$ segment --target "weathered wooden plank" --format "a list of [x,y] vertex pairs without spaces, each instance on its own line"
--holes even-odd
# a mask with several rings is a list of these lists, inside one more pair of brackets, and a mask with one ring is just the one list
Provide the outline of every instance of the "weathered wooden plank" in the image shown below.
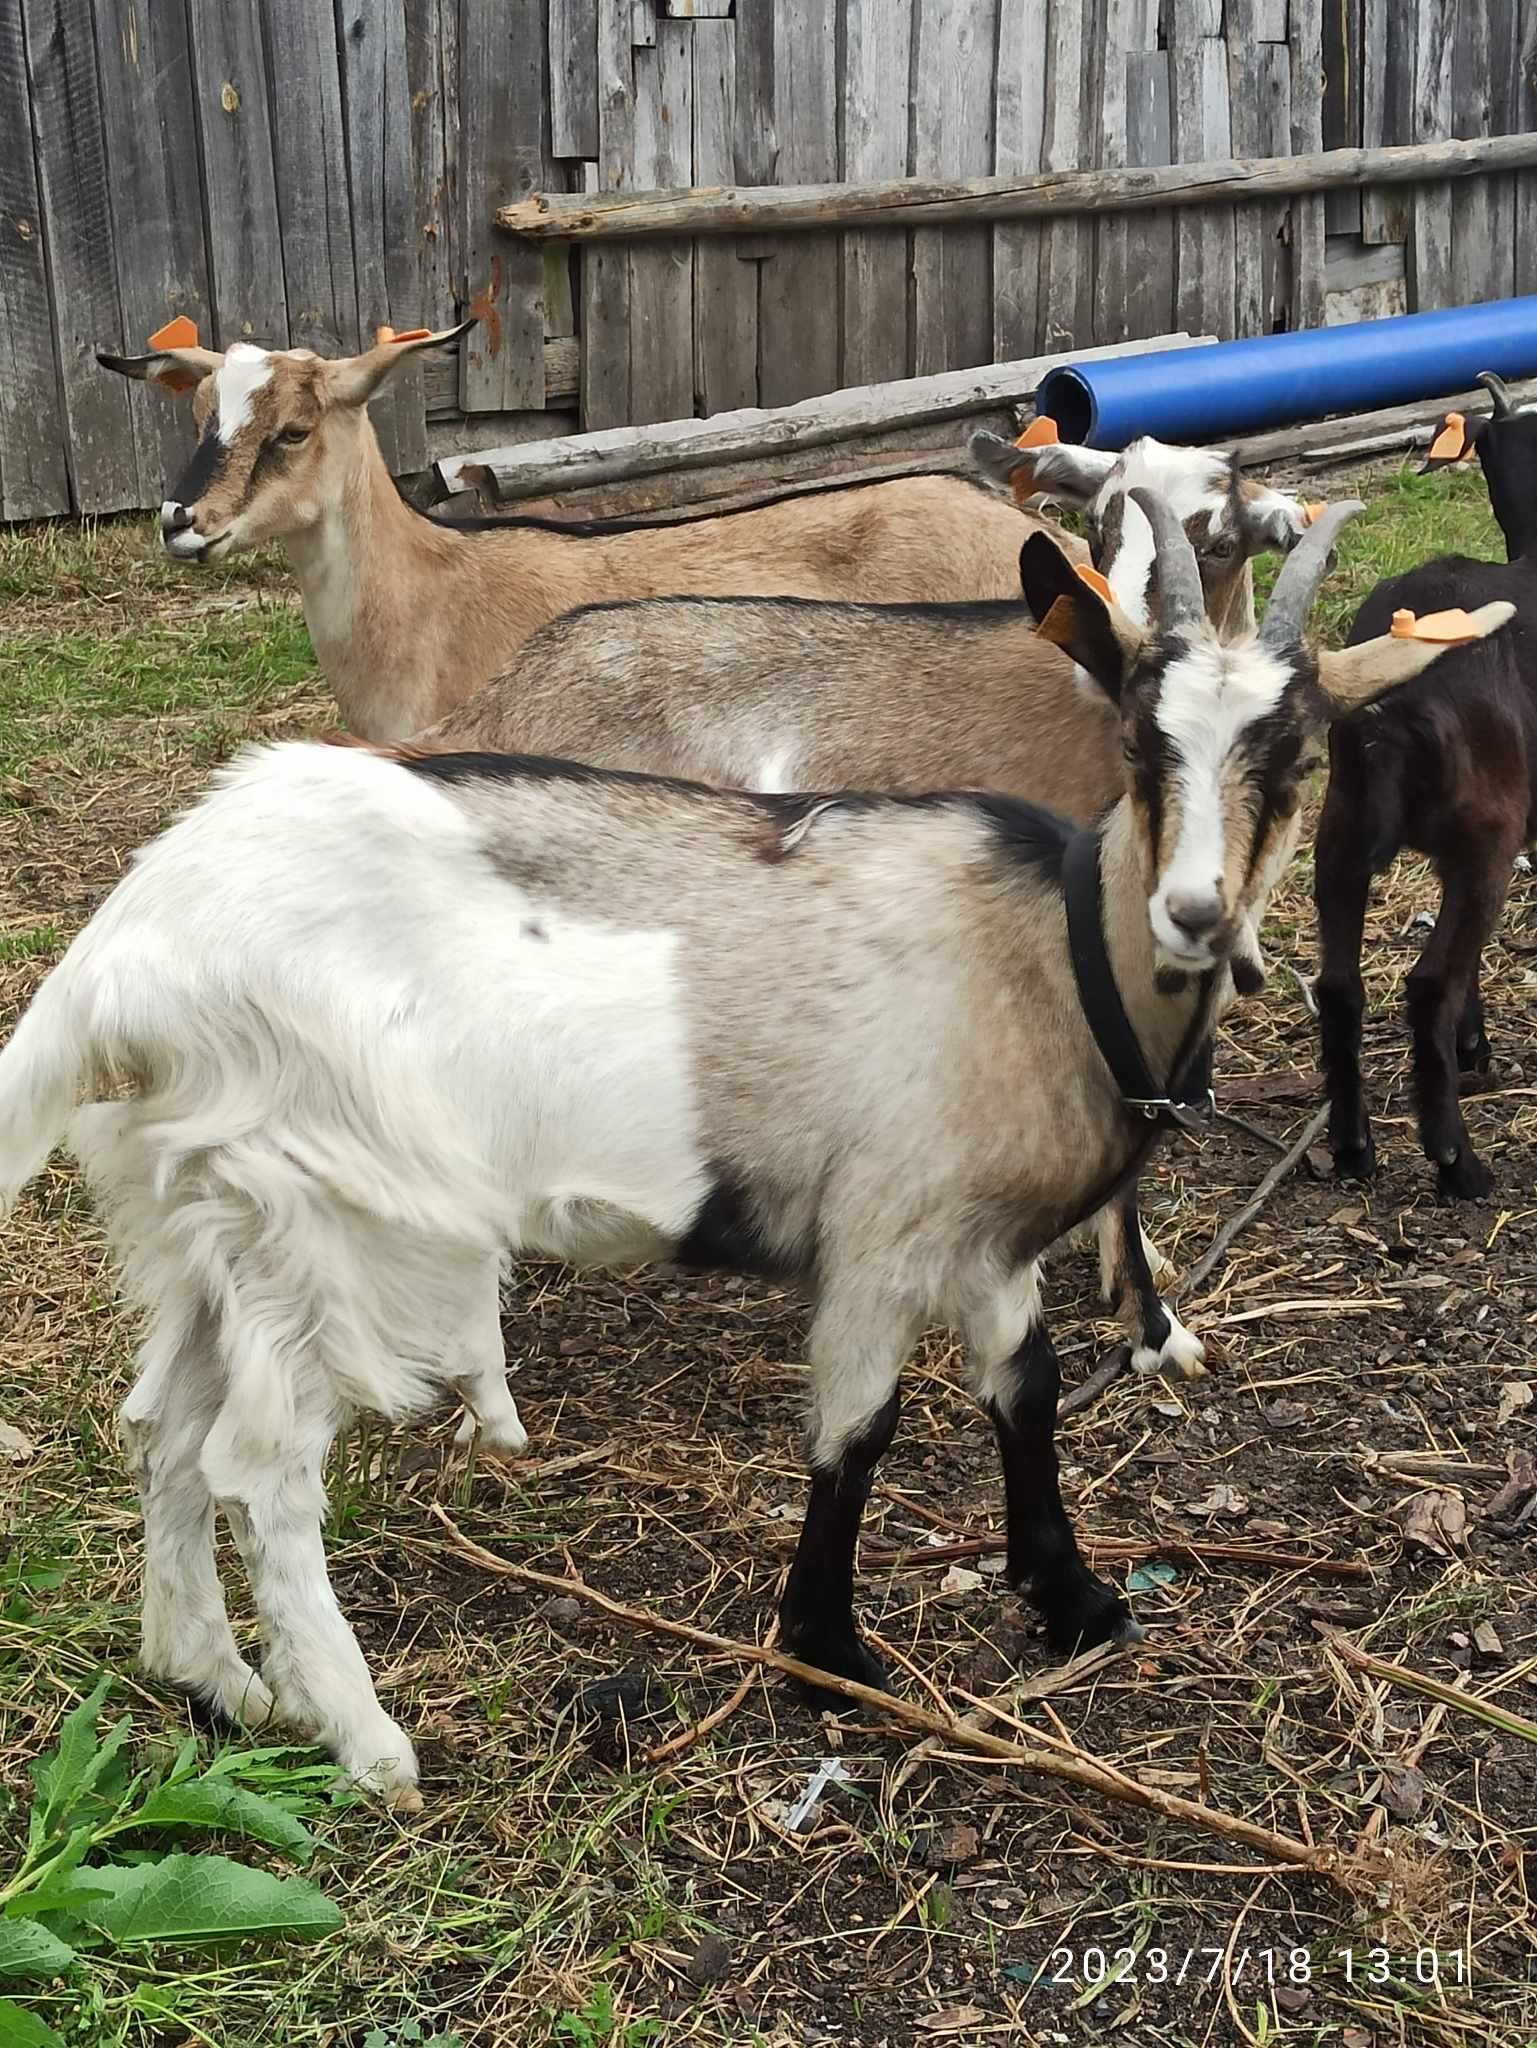
[[[1289,14],[1290,114],[1293,149],[1300,154],[1320,151],[1322,143],[1322,0],[1291,0]],[[1326,310],[1324,205],[1321,196],[1298,196],[1291,209],[1290,326],[1315,327],[1323,324]]]
[[[205,336],[213,333],[204,238],[188,24],[184,8],[152,6],[149,0],[116,0],[113,8],[97,11],[97,48],[124,342],[132,350],[176,312],[188,315]],[[167,404],[163,393],[133,382],[128,387],[141,493],[156,502],[185,464],[195,439],[190,407]]]
[[1288,29],[1288,0],[1257,0],[1254,19],[1254,33],[1259,40],[1286,43]]
[[[843,149],[840,175],[847,181],[898,178],[908,171],[907,151],[912,8],[885,0],[844,0]],[[899,378],[910,368],[907,237],[893,233],[855,232],[843,236],[841,285],[843,342],[841,382],[849,386]],[[1044,0],[1022,0],[1023,6],[1044,5]]]
[[[1242,468],[1262,467],[1270,463],[1313,460],[1386,451],[1394,447],[1428,443],[1448,410],[1487,410],[1488,394],[1480,388],[1469,392],[1451,393],[1409,405],[1264,432],[1239,441],[1233,449]],[[1508,387],[1518,402],[1537,398],[1537,380],[1509,381]]]
[[[1230,33],[1228,38],[1230,97],[1234,147],[1242,153],[1268,156],[1285,152],[1290,146],[1290,63],[1285,46],[1257,36],[1257,0],[1229,0]],[[1235,289],[1235,333],[1247,336],[1270,332],[1285,321],[1290,271],[1284,239],[1286,208],[1274,202],[1240,204],[1234,213]]]
[[[1100,119],[1101,144],[1099,162],[1108,169],[1128,165],[1128,75],[1131,56],[1157,49],[1157,0],[1106,0]],[[1125,215],[1111,215],[1098,223],[1095,240],[1093,335],[1098,342],[1113,342],[1129,334],[1129,303],[1131,224]]]
[[[1052,0],[1046,45],[1045,112],[1041,159],[1043,171],[1071,171],[1078,165],[1081,147],[1086,66],[1084,59],[1085,8],[1082,0]],[[1041,341],[1048,348],[1067,348],[1076,340],[1084,340],[1082,300],[1085,294],[1084,238],[1080,219],[1055,220],[1043,235],[1040,263]]]
[[734,12],[735,0],[659,0],[661,14],[669,18],[686,19],[728,19]]
[[[1216,36],[1191,34],[1190,23],[1200,10],[1174,7],[1170,32],[1172,142],[1176,159],[1199,162],[1228,158],[1232,149],[1225,47]],[[1183,213],[1176,225],[1176,318],[1184,325],[1192,318],[1226,337],[1233,333],[1235,316],[1235,264],[1232,214],[1225,209],[1207,208],[1198,213]]]
[[[1514,261],[1508,188],[1493,179],[1464,180],[1451,190],[1452,290],[1454,304],[1483,303],[1509,294],[1513,288]],[[1486,0],[1461,10],[1452,57],[1452,133],[1463,137],[1489,134],[1494,125],[1495,60],[1498,54],[1508,79],[1515,55],[1509,44],[1498,50],[1495,36],[1509,32],[1509,12],[1498,18]]]
[[[1045,123],[1045,69],[1040,56],[1046,45],[1049,0],[1007,0],[1000,11],[998,64],[994,98],[995,172],[1003,177],[1036,176],[1041,168]],[[1038,346],[1040,331],[1040,281],[1041,229],[1034,224],[1008,223],[992,228],[993,306],[993,356],[997,361],[1028,354]]]
[[[1324,60],[1322,139],[1325,148],[1358,147],[1363,143],[1363,36],[1365,0],[1324,0],[1323,15]],[[1361,206],[1359,191],[1347,188],[1329,194],[1325,206],[1325,234],[1354,234],[1360,232]]]
[[258,0],[190,0],[190,18],[216,338],[222,346],[242,337],[281,345],[288,336],[288,311],[269,112],[265,50]]
[[[693,338],[694,382],[701,411],[708,414],[754,404],[757,396],[757,276],[753,264],[743,261],[732,244],[715,239],[702,242],[693,252]],[[736,70],[734,20],[700,18],[692,31],[693,176],[699,184],[732,177]]]
[[[1307,151],[1256,161],[1177,162],[1162,168],[1110,169],[934,183],[914,178],[875,184],[756,185],[704,191],[625,192],[599,196],[546,191],[497,212],[499,226],[528,240],[617,240],[689,234],[773,235],[858,225],[925,226],[953,221],[1045,220],[1109,210],[1145,211],[1324,193],[1339,186],[1436,182],[1525,168],[1537,161],[1537,135],[1521,133],[1467,141],[1453,140],[1377,150]],[[1317,73],[1313,73],[1304,92],[1302,128],[1316,133],[1318,123]],[[742,151],[741,66],[738,62],[738,162]]]
[[479,317],[461,351],[461,401],[466,412],[536,409],[543,407],[543,262],[539,251],[507,241],[494,226],[494,211],[546,183],[546,26],[543,8],[525,0],[514,12],[496,0],[460,0],[460,80],[462,241],[468,288],[468,309]]
[[[1166,331],[1173,323],[1174,289],[1174,225],[1172,217],[1149,214],[1136,219],[1129,230],[1126,293],[1126,322],[1132,338]],[[1128,59],[1127,106],[1127,148],[1129,165],[1137,168],[1167,166],[1170,162],[1171,138],[1169,62],[1165,50],[1133,53]]]
[[[688,416],[694,413],[692,243],[680,239],[630,251],[630,420],[639,424]],[[638,181],[688,183],[692,178],[691,29],[685,22],[658,21],[656,46],[634,52],[635,104],[633,173]]]
[[596,0],[550,0],[548,16],[551,146],[553,156],[595,160],[599,154],[598,121],[597,20]]
[[655,48],[657,41],[657,0],[630,0],[630,36],[634,48]]
[[[776,405],[835,388],[839,381],[839,251],[836,239],[828,236],[810,244],[775,242],[759,268],[760,396],[765,404]],[[773,11],[773,137],[778,152],[775,176],[797,181],[837,178],[836,0],[759,0],[764,9]]]
[[[334,15],[311,0],[264,0],[269,76],[279,85],[274,110],[274,159],[288,308],[288,342],[330,356],[354,351],[359,339],[357,295],[350,217],[351,210]],[[361,19],[360,0],[348,0],[348,26]]]
[[[1411,143],[1414,43],[1410,27],[1397,0],[1363,0],[1362,143],[1368,149]],[[1408,239],[1411,197],[1404,187],[1374,186],[1361,191],[1362,235],[1372,243],[1402,242]]]
[[[366,346],[381,323],[404,329],[421,323],[421,292],[416,240],[408,231],[416,205],[410,153],[410,95],[404,10],[399,6],[365,7],[362,0],[339,0],[338,22],[347,169],[351,194],[357,319],[361,340]],[[396,473],[421,471],[427,461],[422,358],[404,360],[369,409],[387,464]]]
[[[1450,133],[1452,109],[1452,55],[1459,0],[1417,0],[1412,127],[1415,139],[1427,141]],[[1452,304],[1455,289],[1451,261],[1451,192],[1448,184],[1421,184],[1415,191],[1409,243],[1409,286],[1412,310],[1430,310]]]
[[[1537,170],[1521,171],[1515,178],[1515,222],[1514,245],[1515,290],[1519,295],[1537,291]],[[1519,52],[1513,106],[1515,125],[1524,130],[1537,128],[1537,0],[1518,0],[1517,29]]]
[[[458,320],[463,269],[459,254],[460,212],[457,197],[458,139],[458,0],[404,0],[411,121],[410,135],[419,285],[418,309],[409,324],[441,329]],[[455,390],[459,368],[454,361]]]
[[1329,237],[1326,246],[1326,281],[1329,292],[1356,290],[1403,282],[1407,273],[1404,245],[1373,245],[1358,237]]
[[89,12],[69,0],[24,0],[26,75],[30,83],[33,131],[69,446],[69,462],[75,505],[87,513],[118,509],[143,503],[127,390],[123,380],[103,375],[93,358],[96,347],[123,337],[95,46]]
[[[1489,31],[1489,129],[1496,134],[1506,134],[1519,127],[1519,29],[1517,0],[1487,0]],[[1516,289],[1514,237],[1516,205],[1515,178],[1500,172],[1487,178],[1491,209],[1490,238],[1499,255],[1498,295],[1513,295]]]
[[0,5],[0,131],[8,139],[0,151],[0,517],[23,519],[67,512],[70,503],[66,443],[67,429],[59,386],[28,99],[24,35],[19,7]]
[[[799,448],[825,446],[858,433],[950,420],[1002,403],[1021,403],[1032,394],[1047,370],[1070,358],[1055,352],[1019,362],[984,366],[810,398],[781,408],[744,410],[707,420],[687,419],[585,435],[542,448],[503,451],[489,448],[463,460],[490,468],[502,489],[522,496],[540,490],[702,467]],[[1070,351],[1074,362],[1207,344],[1211,337],[1165,336],[1109,348]],[[448,489],[462,488],[461,463],[443,463],[439,473]]]
[[[580,342],[576,336],[547,338],[544,345],[546,391],[550,410],[565,411],[575,408],[580,388]],[[421,357],[426,412],[429,423],[460,416],[457,359],[453,351],[426,351]],[[483,416],[476,415],[473,436],[476,445],[484,445],[488,436]]]
[[[619,425],[630,418],[628,251],[589,246],[581,252],[582,425],[589,430]],[[629,182],[634,130],[634,79],[629,0],[597,0],[598,97],[600,153],[597,163],[584,166],[584,184],[588,190],[617,191]]]
[[[994,140],[992,128],[998,0],[918,0],[912,170],[919,176],[986,175],[994,168]],[[918,230],[912,245],[914,368],[919,375],[991,359],[992,346],[990,236],[986,227]]]

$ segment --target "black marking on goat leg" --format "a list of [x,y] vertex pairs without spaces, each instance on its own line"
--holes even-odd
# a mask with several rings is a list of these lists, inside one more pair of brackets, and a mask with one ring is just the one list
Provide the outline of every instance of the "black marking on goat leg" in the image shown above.
[[1136,1182],[1131,1180],[1114,1204],[1122,1235],[1122,1266],[1116,1278],[1117,1309],[1130,1297],[1134,1302],[1138,1348],[1161,1353],[1172,1327],[1170,1317],[1156,1288],[1144,1246],[1137,1201]]
[[674,1264],[696,1271],[724,1271],[790,1283],[807,1281],[815,1261],[810,1247],[781,1248],[769,1242],[747,1186],[729,1170],[717,1165],[712,1168],[712,1185],[695,1214],[688,1231],[671,1255]]
[[1007,1575],[1017,1590],[1027,1591],[1042,1611],[1053,1647],[1069,1651],[1111,1640],[1133,1641],[1139,1631],[1124,1600],[1084,1564],[1060,1494],[1055,1434],[1061,1368],[1048,1330],[1037,1322],[1005,1366],[1002,1398],[984,1404],[996,1430],[1004,1481],[1007,1519]]
[[[810,1494],[802,1531],[780,1606],[782,1645],[791,1654],[822,1669],[872,1686],[884,1686],[883,1668],[859,1640],[853,1613],[854,1560],[860,1526],[876,1466],[895,1435],[900,1411],[900,1393],[895,1389],[861,1434],[848,1440],[836,1465],[813,1469]],[[821,1694],[819,1704],[843,1705],[835,1694]]]

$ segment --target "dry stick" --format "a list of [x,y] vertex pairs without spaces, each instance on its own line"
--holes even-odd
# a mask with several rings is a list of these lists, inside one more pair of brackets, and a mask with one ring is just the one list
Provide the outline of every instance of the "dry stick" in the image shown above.
[[1122,1342],[1113,1348],[1089,1377],[1058,1402],[1057,1417],[1059,1422],[1085,1409],[1128,1370],[1131,1362],[1131,1347]]
[[1261,1210],[1271,1194],[1292,1171],[1325,1127],[1330,1107],[1325,1103],[1317,1110],[1300,1135],[1267,1174],[1248,1203],[1221,1228],[1211,1246],[1188,1275],[1181,1290],[1181,1295],[1189,1295],[1205,1281],[1234,1240]]
[[[1133,1539],[1087,1537],[1082,1541],[1092,1563],[1109,1558],[1178,1558],[1194,1562],[1214,1560],[1236,1562],[1285,1570],[1309,1571],[1322,1576],[1369,1580],[1372,1568],[1358,1561],[1323,1557],[1239,1544],[1167,1541],[1143,1542]],[[861,1552],[867,1564],[882,1569],[900,1569],[1006,1552],[1006,1539],[1002,1533],[990,1533],[944,1545],[919,1546],[905,1550],[889,1549],[864,1538]]]
[[1340,1633],[1315,1622],[1319,1634],[1350,1665],[1388,1683],[1422,1693],[1448,1707],[1529,1742],[1537,1744],[1537,1723],[1492,1704],[1488,1699],[1462,1691],[1431,1676],[1371,1655]]
[[998,1761],[1015,1764],[1174,1820],[1201,1827],[1243,1844],[1272,1862],[1284,1863],[1332,1881],[1349,1892],[1358,1888],[1360,1871],[1333,1849],[1312,1847],[1297,1839],[1137,1781],[1102,1760],[1085,1755],[1066,1756],[992,1736],[873,1687],[822,1670],[776,1650],[714,1633],[613,1600],[578,1578],[563,1577],[506,1561],[466,1537],[439,1503],[429,1505],[457,1550],[487,1571],[555,1594],[580,1598],[632,1626],[680,1639],[719,1654],[777,1670],[810,1686],[840,1694],[882,1715]]

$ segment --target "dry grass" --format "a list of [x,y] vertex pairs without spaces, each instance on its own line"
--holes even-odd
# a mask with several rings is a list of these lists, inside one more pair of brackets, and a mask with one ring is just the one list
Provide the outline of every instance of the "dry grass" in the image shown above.
[[[1123,2039],[1514,2047],[1537,2041],[1537,1747],[1488,1712],[1537,1713],[1537,1573],[1519,1465],[1537,1409],[1511,1406],[1533,1374],[1537,981],[1525,961],[1525,882],[1518,882],[1486,979],[1499,1075],[1469,1114],[1500,1188],[1487,1208],[1437,1211],[1413,1142],[1396,987],[1414,952],[1400,930],[1434,895],[1423,869],[1403,862],[1378,892],[1368,944],[1369,1053],[1384,1172],[1371,1192],[1292,1177],[1187,1306],[1214,1349],[1212,1379],[1191,1389],[1121,1380],[1062,1433],[1072,1505],[1105,1570],[1130,1575],[1149,1636],[1138,1655],[1060,1672],[995,1573],[1000,1489],[951,1344],[930,1338],[907,1378],[905,1422],[871,1511],[859,1596],[905,1696],[1039,1746],[1065,1742],[1148,1783],[1303,1839],[1384,1859],[1381,1888],[1364,1898],[1265,1866],[1204,1828],[1157,1818],[857,1714],[819,1726],[780,1680],[491,1574],[454,1547],[431,1507],[496,1556],[586,1581],[627,1604],[749,1643],[764,1632],[799,1521],[799,1309],[776,1290],[744,1283],[520,1268],[507,1308],[508,1351],[535,1455],[519,1468],[454,1462],[446,1426],[353,1439],[336,1461],[329,1539],[335,1580],[394,1712],[421,1734],[429,1810],[404,1824],[366,1807],[337,1808],[320,1877],[347,1909],[345,1932],[315,1949],[155,1957],[37,2001],[78,2041],[401,2045],[437,2031],[469,2044],[893,2043]],[[137,844],[239,736],[328,724],[327,700],[294,660],[292,619],[269,575],[163,586],[134,529],[104,529],[78,563],[63,538],[7,542],[0,565],[19,592],[0,669],[0,1021],[7,1021]],[[0,1282],[1,1415],[37,1447],[0,1476],[9,1545],[1,1572],[0,1874],[26,1798],[26,1766],[103,1665],[169,1737],[185,1710],[134,1677],[136,1518],[112,1440],[133,1343],[76,1180],[57,1167],[6,1224]],[[1154,1236],[1187,1268],[1311,1111],[1312,1033],[1287,966],[1312,967],[1307,860],[1298,862],[1270,927],[1271,990],[1234,1018],[1218,1065],[1249,1124],[1164,1159],[1152,1203]],[[1392,545],[1491,545],[1482,508],[1462,484],[1393,488]],[[1064,1254],[1052,1264],[1052,1316],[1071,1379],[1085,1376],[1111,1334],[1095,1316],[1087,1261]],[[1405,1541],[1409,1504],[1427,1490],[1459,1496],[1469,1527],[1441,1556]],[[642,1707],[628,1723],[592,1715],[590,1686],[628,1672]],[[802,1832],[786,1821],[811,1772],[830,1755],[846,1769]],[[1449,1707],[1384,1674],[1383,1662],[1454,1684],[1468,1703]],[[60,687],[59,648],[84,645],[88,698]],[[1371,553],[1347,557],[1349,581],[1371,580]]]

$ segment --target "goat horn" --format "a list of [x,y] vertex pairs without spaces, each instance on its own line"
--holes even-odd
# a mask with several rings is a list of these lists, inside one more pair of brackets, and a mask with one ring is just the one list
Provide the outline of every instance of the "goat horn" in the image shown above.
[[1479,373],[1476,381],[1490,392],[1494,405],[1493,418],[1507,418],[1517,410],[1507,388],[1500,377],[1491,372]]
[[1191,628],[1205,618],[1205,597],[1195,553],[1183,528],[1167,501],[1159,493],[1136,486],[1129,495],[1150,522],[1155,544],[1161,627],[1166,631]]
[[1340,527],[1364,509],[1362,501],[1340,500],[1326,506],[1295,546],[1278,575],[1259,635],[1260,643],[1274,650],[1291,647],[1300,641],[1307,617],[1329,564],[1331,551]]

